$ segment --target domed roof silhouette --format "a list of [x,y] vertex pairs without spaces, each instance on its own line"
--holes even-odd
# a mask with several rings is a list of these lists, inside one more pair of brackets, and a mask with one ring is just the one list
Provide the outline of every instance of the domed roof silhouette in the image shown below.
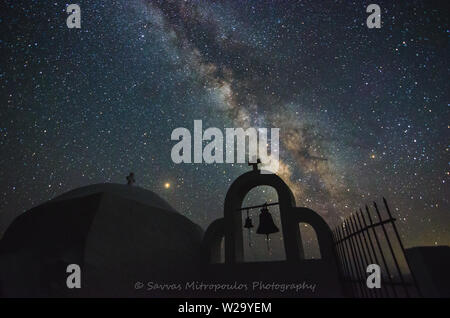
[[95,184],[82,187],[69,191],[51,200],[52,201],[58,201],[76,198],[98,193],[107,193],[112,194],[154,207],[162,208],[169,212],[173,212],[177,213],[178,212],[163,199],[153,192],[143,188],[135,186],[128,186],[123,184],[109,183],[103,183],[101,184]]
[[[96,184],[72,190],[30,210],[17,217],[7,230],[0,242],[0,288],[10,296],[50,296],[54,295],[109,296],[133,296],[149,296],[133,287],[136,282],[161,281],[183,281],[190,278],[196,271],[200,258],[201,239],[204,233],[199,226],[180,214],[164,200],[153,192],[139,187],[117,184]],[[79,264],[82,272],[82,288],[78,290],[69,290],[66,285],[66,269],[68,264]]]

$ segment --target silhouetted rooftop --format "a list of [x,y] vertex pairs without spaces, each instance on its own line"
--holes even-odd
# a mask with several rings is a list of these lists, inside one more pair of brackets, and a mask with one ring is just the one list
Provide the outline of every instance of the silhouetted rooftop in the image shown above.
[[114,183],[103,183],[99,184],[95,184],[82,187],[69,191],[51,200],[53,202],[77,198],[99,193],[109,193],[128,199],[142,203],[146,205],[159,208],[172,212],[179,213],[174,208],[157,194],[149,190],[140,187]]

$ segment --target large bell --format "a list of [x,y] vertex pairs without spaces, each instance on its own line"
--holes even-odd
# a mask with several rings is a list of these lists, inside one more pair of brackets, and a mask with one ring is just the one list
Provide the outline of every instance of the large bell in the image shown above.
[[274,233],[279,232],[278,228],[275,224],[273,220],[272,216],[268,210],[267,205],[268,204],[264,204],[264,205],[260,211],[262,213],[259,215],[260,219],[259,225],[257,230],[257,234],[264,234],[268,236],[268,235]]

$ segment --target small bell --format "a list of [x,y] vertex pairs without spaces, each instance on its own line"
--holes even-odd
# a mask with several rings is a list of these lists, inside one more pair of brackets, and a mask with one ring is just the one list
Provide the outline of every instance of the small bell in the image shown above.
[[267,246],[269,251],[270,251],[269,244],[269,234],[275,233],[280,231],[279,230],[278,228],[275,224],[273,220],[272,216],[268,210],[267,205],[267,203],[265,203],[261,210],[260,209],[261,213],[259,216],[260,218],[260,222],[257,231],[258,234],[265,234],[266,236]]
[[247,216],[245,221],[244,228],[247,228],[248,230],[248,236],[249,246],[252,246],[251,241],[251,228],[253,228],[252,220],[249,216],[249,211],[247,208]]

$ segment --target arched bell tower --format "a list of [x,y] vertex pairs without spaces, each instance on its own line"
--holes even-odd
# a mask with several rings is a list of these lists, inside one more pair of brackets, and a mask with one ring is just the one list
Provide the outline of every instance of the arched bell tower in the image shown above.
[[238,263],[244,261],[241,208],[244,199],[249,192],[254,188],[260,186],[270,186],[274,188],[278,194],[281,224],[283,231],[283,237],[286,255],[287,260],[298,260],[303,258],[303,251],[299,228],[289,223],[289,212],[295,205],[295,199],[292,192],[283,180],[275,174],[269,173],[263,173],[259,170],[253,170],[242,175],[235,180],[230,187],[225,198],[224,211],[225,258],[225,263]]
[[[206,230],[203,241],[203,254],[205,265],[204,274],[206,278],[215,281],[242,281],[251,284],[262,279],[272,281],[311,282],[320,286],[320,290],[305,297],[342,297],[342,289],[331,230],[321,216],[309,208],[301,207],[296,207],[295,200],[292,192],[283,180],[275,174],[259,170],[254,166],[253,170],[242,175],[233,182],[226,195],[224,207],[224,217],[216,220]],[[274,188],[278,195],[282,232],[286,257],[286,261],[256,262],[244,263],[244,250],[242,212],[249,208],[242,207],[245,196],[254,188],[259,186],[269,186]],[[299,227],[299,223],[305,223],[311,226],[315,231],[322,259],[305,260],[304,255],[301,235]],[[221,244],[223,237],[225,242],[225,263],[221,264]],[[268,295],[261,291],[259,295]],[[300,296],[294,292],[291,296]]]
[[300,207],[296,207],[295,200],[292,192],[285,182],[277,175],[266,171],[261,171],[254,167],[252,171],[245,173],[239,177],[233,182],[228,191],[225,199],[224,210],[224,217],[213,222],[207,230],[205,234],[204,242],[205,256],[208,262],[217,262],[220,255],[220,242],[223,236],[225,239],[225,263],[230,264],[240,263],[244,261],[244,256],[241,209],[244,198],[253,188],[260,186],[270,186],[274,188],[278,194],[281,224],[283,232],[283,238],[287,262],[298,262],[304,259],[303,245],[299,228],[299,223],[307,223],[314,229],[316,233],[321,255],[323,260],[334,263],[335,259],[332,235],[331,230],[321,216],[309,208]]

